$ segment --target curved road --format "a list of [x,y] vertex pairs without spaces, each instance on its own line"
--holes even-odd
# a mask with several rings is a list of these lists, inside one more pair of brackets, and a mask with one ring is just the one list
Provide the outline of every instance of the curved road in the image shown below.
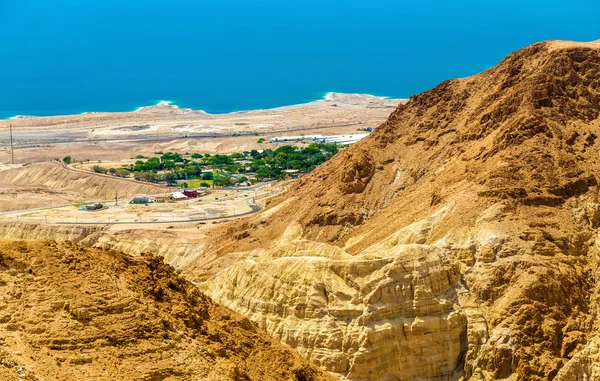
[[[49,225],[140,225],[163,224],[180,224],[198,222],[220,220],[238,218],[250,215],[258,212],[263,209],[255,200],[267,198],[273,196],[282,192],[285,188],[281,188],[257,197],[249,197],[244,201],[252,209],[246,212],[232,215],[212,217],[207,217],[192,219],[178,219],[163,221],[111,221],[83,222],[64,222],[60,221],[54,222],[43,222],[41,216],[39,219],[35,217],[28,221],[27,221],[26,217],[20,221],[18,215],[15,222],[34,223]],[[245,192],[247,194],[262,187],[275,183],[275,181],[264,184],[262,184],[245,189],[242,193],[242,196]],[[224,200],[239,196],[241,194],[235,194],[220,199]]]

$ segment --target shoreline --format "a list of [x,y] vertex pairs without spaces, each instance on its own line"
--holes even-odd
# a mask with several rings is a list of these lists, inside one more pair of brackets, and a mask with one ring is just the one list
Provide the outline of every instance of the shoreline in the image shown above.
[[[211,113],[201,109],[184,108],[169,100],[159,100],[156,104],[152,105],[138,107],[132,111],[88,111],[72,114],[34,115],[17,115],[5,118],[0,118],[0,121],[12,121],[28,119],[50,118],[57,117],[65,117],[75,115],[110,114],[127,113],[161,113],[183,114],[212,115],[216,116],[227,115],[275,110],[284,110],[294,108],[310,107],[312,105],[329,102],[336,102],[342,104],[347,104],[357,106],[363,106],[367,107],[369,103],[380,101],[384,101],[397,100],[399,103],[408,101],[408,98],[397,98],[386,96],[380,96],[369,94],[351,93],[325,92],[322,98],[302,103],[263,108],[244,110],[238,110],[220,113]],[[344,103],[348,99],[353,99],[355,103]]]

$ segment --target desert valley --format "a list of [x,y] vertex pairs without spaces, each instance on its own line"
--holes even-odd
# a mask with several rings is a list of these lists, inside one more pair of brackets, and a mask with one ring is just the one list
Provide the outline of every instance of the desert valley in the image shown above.
[[[213,115],[164,103],[129,113],[93,113],[56,117],[27,117],[0,121],[0,327],[0,380],[345,380],[352,381],[473,380],[600,380],[600,190],[600,42],[547,41],[513,52],[495,67],[470,77],[448,80],[407,100],[331,93],[326,100],[275,109]],[[364,134],[356,144],[333,148],[310,137]],[[198,172],[182,178],[187,167]],[[141,178],[144,170],[159,177]]]

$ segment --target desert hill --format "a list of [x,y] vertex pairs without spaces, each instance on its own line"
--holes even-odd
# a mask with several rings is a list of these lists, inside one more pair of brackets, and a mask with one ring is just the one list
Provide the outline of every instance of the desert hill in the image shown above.
[[214,303],[189,282],[176,275],[173,269],[158,258],[145,256],[133,258],[117,252],[86,248],[70,243],[56,243],[52,241],[17,241],[1,240],[0,248],[0,379],[5,380],[317,380],[331,379],[291,350],[267,336],[245,318]]
[[[600,338],[597,321],[599,224],[598,179],[600,175],[600,44],[552,41],[533,45],[513,53],[494,68],[468,78],[449,80],[403,104],[368,138],[347,149],[302,179],[288,192],[273,201],[268,211],[224,227],[207,256],[220,255],[225,262],[242,259],[201,286],[217,301],[245,315],[315,363],[350,380],[464,379],[561,380],[600,379]],[[183,273],[201,281],[207,268],[200,258]]]
[[153,184],[130,181],[114,177],[82,172],[70,169],[58,162],[44,162],[31,164],[20,167],[0,171],[0,211],[24,209],[40,206],[46,206],[93,199],[100,200],[110,200],[115,198],[115,191],[119,192],[120,196],[142,194],[154,194],[168,192],[168,188]]

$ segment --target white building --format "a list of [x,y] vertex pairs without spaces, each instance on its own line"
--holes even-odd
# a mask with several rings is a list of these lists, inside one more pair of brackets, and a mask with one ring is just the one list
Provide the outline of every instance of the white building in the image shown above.
[[290,142],[308,140],[316,140],[324,137],[322,136],[324,135],[303,135],[301,136],[281,136],[277,137],[269,138],[269,142],[273,143],[274,142]]
[[362,134],[358,134],[338,135],[325,136],[321,138],[314,140],[320,142],[332,144],[347,145],[353,144],[361,140],[370,134],[367,133]]
[[182,192],[172,192],[172,198],[177,201],[178,200],[184,200],[188,198],[189,197],[185,196]]

